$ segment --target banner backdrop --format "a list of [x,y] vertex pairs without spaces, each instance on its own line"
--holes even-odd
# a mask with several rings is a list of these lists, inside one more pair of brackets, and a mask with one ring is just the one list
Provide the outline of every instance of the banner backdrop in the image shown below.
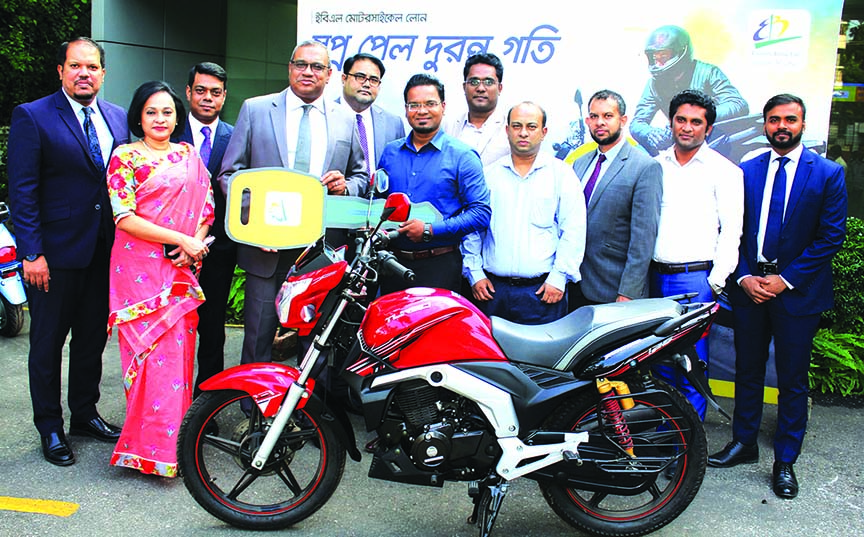
[[[763,145],[760,110],[767,99],[776,93],[791,92],[803,98],[807,106],[805,144],[822,149],[827,137],[842,0],[728,0],[654,1],[620,0],[613,5],[536,1],[517,9],[487,3],[475,4],[446,0],[423,5],[393,0],[371,0],[353,3],[334,0],[298,0],[298,40],[314,39],[328,46],[334,71],[326,92],[335,99],[341,92],[341,67],[344,59],[360,51],[380,57],[387,68],[377,103],[404,118],[402,91],[409,76],[422,71],[436,76],[446,85],[446,115],[465,112],[462,68],[469,55],[485,51],[497,54],[504,64],[503,89],[499,106],[505,109],[522,100],[532,100],[547,109],[549,131],[543,148],[564,156],[571,147],[590,140],[581,123],[591,93],[607,87],[624,95],[631,128],[635,117],[653,112],[643,97],[652,81],[645,49],[650,36],[660,27],[674,25],[688,33],[692,44],[685,60],[714,66],[748,105],[731,113],[739,121],[717,126],[727,136],[714,147],[734,160]],[[659,102],[659,112],[648,118],[642,130],[666,127],[668,102]],[[667,82],[679,90],[688,87],[689,81]],[[657,152],[643,135],[639,141],[650,152]],[[577,90],[583,105],[577,104]],[[657,86],[664,74],[658,73]]]

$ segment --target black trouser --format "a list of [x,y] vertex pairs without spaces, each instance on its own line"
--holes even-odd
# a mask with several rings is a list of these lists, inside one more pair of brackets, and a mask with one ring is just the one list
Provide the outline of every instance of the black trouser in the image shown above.
[[67,335],[71,332],[69,344],[68,404],[72,422],[86,422],[97,416],[96,405],[100,397],[100,385],[102,373],[102,357],[107,338],[109,253],[105,240],[98,240],[92,261],[88,267],[77,269],[51,268],[49,259],[50,280],[49,291],[45,292],[31,286],[26,287],[31,322],[29,332],[30,345],[29,360],[29,383],[34,415],[34,422],[42,437],[63,430],[63,412],[61,402],[61,380],[62,352]]
[[236,244],[214,244],[202,264],[202,269],[198,279],[205,296],[205,301],[198,309],[199,321],[197,330],[199,336],[197,357],[198,369],[193,396],[197,397],[201,392],[199,386],[203,382],[224,369],[224,355],[226,310],[236,263]]

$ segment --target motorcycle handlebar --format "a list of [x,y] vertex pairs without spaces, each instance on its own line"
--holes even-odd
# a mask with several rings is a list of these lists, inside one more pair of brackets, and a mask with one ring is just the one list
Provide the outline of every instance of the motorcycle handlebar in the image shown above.
[[381,261],[381,265],[383,269],[393,274],[401,277],[404,281],[413,282],[415,279],[415,274],[412,270],[405,267],[399,263],[394,255],[389,252],[383,251],[379,253],[379,260]]

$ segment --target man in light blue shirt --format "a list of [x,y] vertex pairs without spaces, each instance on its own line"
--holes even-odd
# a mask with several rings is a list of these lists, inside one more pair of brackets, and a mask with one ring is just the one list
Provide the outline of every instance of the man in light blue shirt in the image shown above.
[[564,299],[566,281],[580,281],[579,267],[583,258],[585,243],[586,212],[584,199],[577,176],[570,166],[539,150],[547,131],[545,110],[533,103],[524,102],[512,107],[507,116],[506,132],[511,152],[485,168],[484,173],[491,197],[492,215],[488,231],[470,234],[463,242],[463,272],[471,284],[473,296],[485,313],[523,324],[543,324],[563,317],[567,312],[567,303]]

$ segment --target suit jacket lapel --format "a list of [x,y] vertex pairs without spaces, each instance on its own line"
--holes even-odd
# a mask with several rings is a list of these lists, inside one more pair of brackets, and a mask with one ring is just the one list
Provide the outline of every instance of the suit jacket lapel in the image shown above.
[[334,152],[334,148],[330,141],[331,138],[335,140],[335,137],[331,135],[330,124],[331,114],[335,113],[336,103],[334,102],[324,102],[323,105],[327,137],[326,144],[326,151],[324,161],[324,166],[320,173],[322,176],[326,171],[331,169],[331,161]]
[[608,168],[602,176],[595,188],[588,206],[586,210],[591,211],[598,202],[603,193],[610,183],[623,168],[631,149],[628,142],[626,140],[622,143],[626,144],[620,150],[616,158],[608,164]]
[[89,151],[89,146],[83,132],[81,125],[78,121],[72,108],[60,89],[55,95],[55,105],[58,111],[60,118],[66,125],[78,141],[87,158],[95,168],[96,166],[91,157]]
[[[112,136],[112,152],[120,145],[121,141],[118,134],[126,130],[126,119],[125,114],[118,114],[115,118],[114,109],[105,105],[103,100],[99,99],[99,108]],[[123,140],[122,143],[127,143],[129,140]]]
[[286,117],[286,103],[287,91],[291,90],[287,88],[273,99],[270,111],[270,115],[280,159],[283,167],[289,167],[287,150]]
[[[213,139],[210,159],[208,164],[208,168],[221,162],[226,147],[230,139],[230,135],[227,127],[221,119],[217,125],[217,129]],[[211,176],[215,177],[219,174],[220,170],[217,168],[210,168]]]
[[801,158],[796,171],[784,215],[783,226],[790,220],[811,176],[814,164],[814,158],[806,148],[801,154]]

